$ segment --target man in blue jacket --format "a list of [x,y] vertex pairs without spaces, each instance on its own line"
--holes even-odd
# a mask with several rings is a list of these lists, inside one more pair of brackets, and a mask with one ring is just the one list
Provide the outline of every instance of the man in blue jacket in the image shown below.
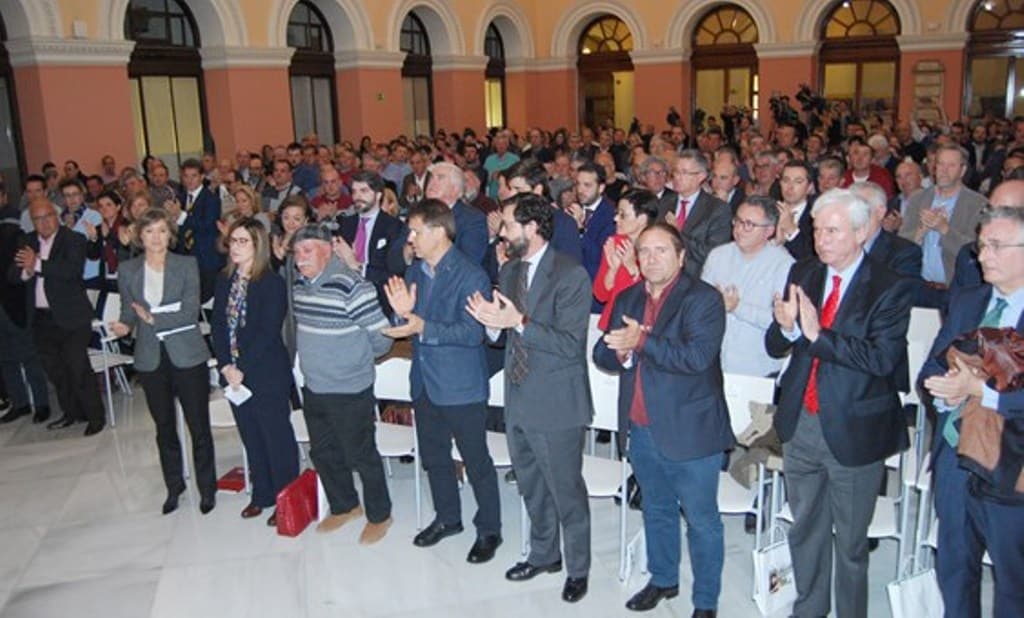
[[178,216],[179,232],[179,246],[184,254],[196,256],[200,271],[201,299],[204,302],[213,296],[216,278],[225,265],[225,256],[218,251],[219,231],[216,225],[221,215],[221,201],[218,195],[204,186],[201,163],[195,159],[187,159],[181,166],[182,191],[177,197],[180,212]]
[[489,561],[502,541],[500,533],[500,510],[496,471],[486,445],[488,379],[483,327],[463,308],[467,298],[476,294],[490,295],[490,281],[481,266],[454,247],[456,217],[443,201],[429,198],[411,207],[408,220],[409,240],[418,258],[406,271],[405,280],[392,276],[384,290],[396,316],[405,323],[383,331],[394,338],[412,337],[413,357],[410,376],[412,397],[417,416],[416,428],[422,461],[428,475],[437,518],[414,538],[415,546],[430,547],[446,537],[463,532],[460,498],[450,449],[453,436],[463,460],[479,507],[474,520],[478,536],[466,559],[473,564]]

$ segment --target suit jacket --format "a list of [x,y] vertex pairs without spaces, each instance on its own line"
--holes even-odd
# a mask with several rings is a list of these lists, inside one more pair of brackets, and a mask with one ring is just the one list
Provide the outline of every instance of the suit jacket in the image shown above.
[[[951,281],[954,273],[956,256],[963,245],[976,239],[980,213],[986,204],[986,198],[962,185],[949,224],[949,232],[941,237],[942,260],[947,284]],[[930,208],[935,198],[935,188],[933,187],[915,193],[908,201],[899,235],[914,242],[920,226],[920,214],[923,209]]]
[[[682,232],[686,253],[684,268],[685,272],[698,279],[707,256],[713,248],[732,241],[731,211],[726,203],[711,194],[701,190],[695,202],[689,206]],[[663,221],[669,212],[674,212],[678,206],[678,195],[670,210],[659,212],[659,219]]]
[[[217,271],[223,268],[225,264],[225,256],[217,250],[219,238],[219,231],[216,224],[221,215],[221,202],[219,196],[203,186],[195,199],[192,209],[181,226],[178,234],[179,240],[178,247],[183,249],[183,241],[186,230],[191,230],[194,240],[194,245],[189,255],[195,256],[201,272]],[[187,194],[183,192],[177,196],[184,209],[187,202]]]
[[[82,274],[86,258],[87,242],[84,236],[61,225],[56,232],[48,259],[42,261],[41,272],[44,279],[44,290],[55,324],[65,329],[90,328],[94,311],[86,293]],[[34,320],[36,275],[24,282],[24,299],[27,322],[30,327]],[[36,231],[22,237],[19,246],[27,246],[39,253],[39,239]],[[22,270],[13,263],[8,267],[8,282],[15,285],[21,282]]]
[[949,291],[951,297],[953,292],[956,288],[964,288],[982,285],[984,281],[981,267],[974,241],[963,245],[957,254],[955,265],[953,278],[950,284]]
[[[683,272],[679,275],[655,322],[627,370],[601,337],[593,351],[594,362],[601,368],[621,374],[618,399],[620,447],[624,448],[630,410],[635,390],[636,375],[639,370],[651,434],[660,453],[667,458],[678,461],[703,457],[730,449],[735,443],[724,393],[720,353],[725,330],[726,316],[721,294],[713,287]],[[621,328],[623,314],[642,320],[648,294],[642,281],[619,293],[615,301],[609,329]]]
[[[248,283],[246,294],[246,311],[244,324],[239,326],[236,335],[240,355],[235,366],[245,374],[243,383],[257,395],[263,392],[287,393],[292,383],[291,361],[282,339],[282,327],[288,308],[288,291],[284,279],[274,271],[266,271],[263,276]],[[227,307],[231,284],[230,278],[222,273],[217,279],[214,294],[214,304],[210,322],[213,347],[219,370],[232,363],[227,317]]]
[[813,218],[811,213],[813,206],[815,196],[808,196],[806,205],[797,224],[799,232],[793,239],[786,241],[784,245],[795,260],[800,260],[811,257],[816,255],[814,244]]
[[[773,424],[784,443],[792,439],[803,405],[803,398],[814,358],[818,358],[817,389],[820,405],[819,416],[825,440],[836,459],[844,466],[858,466],[879,461],[909,446],[905,417],[898,397],[899,381],[896,374],[907,347],[906,335],[913,297],[912,282],[872,259],[864,259],[849,283],[831,329],[823,329],[813,344],[803,334],[794,343],[784,335],[777,321],[773,321],[765,336],[767,352],[776,359],[791,353],[790,364],[780,380],[780,400]],[[787,284],[800,285],[819,309],[822,305],[827,267],[815,257],[793,264]]]
[[455,246],[464,253],[476,264],[483,264],[488,244],[488,234],[486,217],[482,212],[459,199],[452,207],[456,228]]
[[[393,247],[403,236],[403,225],[400,220],[379,210],[370,236],[366,259],[364,278],[374,284],[377,289],[378,299],[383,310],[389,316],[393,313],[382,288],[389,277],[396,274],[400,276],[404,269],[394,270],[388,259]],[[358,230],[359,216],[338,216],[337,220],[340,226],[339,230],[344,240],[352,247]]]
[[587,335],[591,296],[591,284],[585,270],[571,258],[551,249],[550,245],[536,268],[525,303],[516,298],[517,282],[526,263],[518,259],[506,263],[499,274],[500,288],[503,294],[514,300],[529,320],[521,335],[513,329],[506,329],[505,367],[509,367],[513,347],[520,338],[527,352],[528,372],[522,384],[513,386],[507,370],[505,374],[506,419],[509,425],[518,425],[533,431],[558,431],[586,426],[592,419],[592,403],[587,360]]
[[746,195],[741,185],[737,185],[734,190],[730,199],[727,203],[729,207],[731,216],[735,216],[736,213],[739,207],[746,199]]
[[[405,175],[402,181],[398,196],[401,208],[406,212],[411,205],[411,204],[406,198],[408,188],[415,183],[415,176],[413,172]],[[420,194],[421,200],[425,195],[426,187],[430,180],[431,176],[430,171],[425,172],[423,188]]]
[[[14,257],[17,251],[25,242],[24,238],[25,234],[20,227],[20,212],[15,204],[0,210],[0,273],[3,277],[0,283],[0,305],[14,324],[20,328],[26,327],[27,309],[24,289],[25,285],[20,276],[20,271],[14,263]],[[8,274],[12,267],[17,271],[17,277],[10,279]]]
[[661,197],[657,199],[657,209],[660,217],[664,217],[666,213],[675,209],[678,202],[678,194],[668,186],[666,186]]
[[891,232],[881,229],[871,249],[868,256],[880,262],[897,273],[920,280],[922,265],[922,251],[920,246]]
[[187,330],[169,335],[164,339],[163,344],[174,367],[189,368],[207,361],[210,355],[208,347],[198,328],[198,317],[200,308],[199,287],[199,271],[196,259],[191,256],[183,256],[168,252],[164,269],[163,296],[159,306],[179,305],[176,310],[152,314],[155,323],[151,325],[139,319],[132,307],[132,303],[138,303],[149,312],[152,308],[144,297],[145,255],[139,256],[119,265],[118,276],[118,287],[121,297],[121,322],[135,329],[134,365],[138,371],[155,371],[159,366],[161,357],[160,342],[156,333],[192,326]]
[[[603,246],[608,237],[615,233],[615,206],[607,197],[602,196],[581,237],[583,265],[591,281],[595,278],[603,257]],[[604,305],[593,299],[592,303],[591,312],[600,313]]]

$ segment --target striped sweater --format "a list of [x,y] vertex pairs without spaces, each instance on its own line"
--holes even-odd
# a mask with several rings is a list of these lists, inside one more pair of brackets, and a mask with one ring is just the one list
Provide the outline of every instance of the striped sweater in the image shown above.
[[380,331],[389,325],[379,305],[375,287],[346,266],[333,255],[325,270],[311,282],[299,277],[293,289],[293,302],[296,330],[297,351],[306,387],[315,393],[358,393],[371,386],[375,380],[374,359],[390,350],[391,340]]

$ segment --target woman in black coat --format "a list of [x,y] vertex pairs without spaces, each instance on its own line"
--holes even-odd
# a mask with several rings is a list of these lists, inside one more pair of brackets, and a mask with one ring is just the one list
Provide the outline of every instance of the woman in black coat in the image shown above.
[[[243,518],[256,517],[275,503],[277,493],[298,476],[298,452],[290,419],[289,397],[292,381],[291,365],[281,335],[283,322],[287,311],[288,295],[284,280],[270,267],[270,241],[264,226],[254,218],[237,219],[228,229],[229,265],[217,280],[211,321],[214,350],[226,389],[242,384],[252,392],[251,398],[232,408],[247,455],[252,479],[252,502],[240,513]],[[276,513],[268,519],[268,525],[276,525]]]

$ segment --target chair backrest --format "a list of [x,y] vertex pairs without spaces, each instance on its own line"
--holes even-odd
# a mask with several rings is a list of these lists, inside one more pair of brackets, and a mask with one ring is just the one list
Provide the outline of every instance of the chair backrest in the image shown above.
[[768,404],[772,402],[774,393],[774,380],[769,378],[727,373],[724,376],[724,390],[730,417],[730,422],[734,434],[739,434],[746,430],[749,425],[751,418],[749,406],[750,402],[764,403]]
[[95,310],[97,307],[98,301],[100,293],[100,290],[92,289],[87,289],[86,292],[89,301]]
[[106,328],[111,322],[120,321],[121,305],[121,301],[119,293],[108,293],[104,301],[102,315],[103,328]]
[[916,381],[927,359],[931,346],[931,342],[926,343],[921,341],[909,340],[907,351],[911,393],[916,394]]
[[937,309],[914,307],[911,311],[910,320],[907,337],[908,341],[915,342],[921,342],[930,347],[938,333],[941,326],[941,316]]
[[504,401],[504,370],[502,369],[492,376],[489,381],[489,394],[488,405],[490,406],[503,408],[505,404]]
[[378,400],[385,400],[411,402],[410,383],[409,379],[412,360],[403,358],[390,358],[376,366],[376,376],[374,386],[374,394]]
[[589,367],[589,377],[594,409],[594,416],[590,427],[601,430],[606,430],[614,432],[618,432],[618,406],[619,376],[605,372],[590,362]]

